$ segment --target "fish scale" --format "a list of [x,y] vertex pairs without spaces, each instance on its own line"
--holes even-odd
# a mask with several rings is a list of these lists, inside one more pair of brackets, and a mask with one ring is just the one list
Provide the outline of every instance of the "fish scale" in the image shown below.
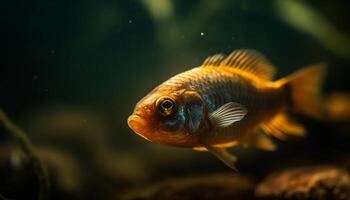
[[[253,123],[258,120],[249,120],[253,118],[258,119],[263,118],[262,113],[278,111],[278,109],[265,108],[266,101],[279,98],[281,96],[278,91],[272,91],[273,89],[267,87],[264,89],[257,90],[249,79],[236,74],[228,73],[219,68],[213,67],[209,67],[199,70],[198,69],[185,72],[181,77],[187,77],[182,80],[184,85],[188,85],[198,91],[201,96],[204,100],[209,112],[211,112],[228,102],[232,101],[244,104],[248,109],[249,116],[247,116],[246,120],[242,120],[242,123],[248,122],[251,129],[258,126],[258,123]],[[241,131],[239,127],[232,126],[234,127],[219,130],[214,135],[223,139],[211,138],[210,141],[214,141],[214,143],[221,143],[224,141],[231,140],[228,138],[236,138],[236,136],[231,134],[234,132],[244,132],[246,126],[243,124],[244,126]],[[197,77],[205,77],[205,79],[201,78],[197,79]]]
[[[278,106],[282,107],[285,102],[281,102],[275,106],[277,108],[267,107],[263,106],[269,101],[275,101],[278,99],[285,99],[280,93],[277,89],[266,87],[265,88],[261,87],[257,89],[249,78],[238,75],[239,74],[230,73],[217,67],[203,67],[199,68],[196,68],[182,73],[168,80],[165,84],[169,87],[175,87],[189,89],[193,89],[198,92],[205,102],[208,112],[212,112],[228,102],[234,101],[245,105],[248,109],[248,117],[240,123],[243,126],[239,127],[235,126],[216,131],[219,132],[210,136],[215,135],[222,139],[210,138],[210,142],[217,143],[221,143],[228,140],[236,139],[238,134],[246,132],[247,128],[252,129],[256,128],[259,124],[258,121],[265,116],[269,116],[278,111],[279,110]],[[236,132],[236,135],[232,135],[232,132]]]

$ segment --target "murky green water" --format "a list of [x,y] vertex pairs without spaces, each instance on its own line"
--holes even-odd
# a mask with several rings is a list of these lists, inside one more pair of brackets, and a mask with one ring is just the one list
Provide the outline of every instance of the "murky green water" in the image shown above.
[[[349,14],[345,1],[277,1],[230,0],[212,1],[208,0],[196,1],[147,0],[119,1],[67,1],[8,1],[1,4],[1,25],[0,94],[0,106],[18,126],[22,128],[31,140],[49,172],[51,183],[49,199],[118,199],[121,193],[135,187],[146,185],[172,177],[207,174],[232,171],[208,153],[152,144],[133,133],[128,127],[126,121],[136,102],[156,86],[173,75],[199,65],[208,56],[218,53],[228,54],[233,50],[241,48],[253,48],[265,54],[277,68],[277,76],[281,77],[310,64],[324,61],[329,66],[323,90],[326,95],[336,91],[349,92],[350,37]],[[350,130],[349,121],[324,122],[301,116],[293,116],[304,124],[309,133],[307,138],[276,142],[280,148],[275,152],[263,152],[253,149],[232,148],[239,159],[237,166],[241,174],[259,180],[274,169],[293,165],[342,163],[341,166],[349,168],[349,152]],[[38,180],[30,161],[9,135],[9,131],[0,126],[0,194],[9,199],[36,199],[38,191]]]

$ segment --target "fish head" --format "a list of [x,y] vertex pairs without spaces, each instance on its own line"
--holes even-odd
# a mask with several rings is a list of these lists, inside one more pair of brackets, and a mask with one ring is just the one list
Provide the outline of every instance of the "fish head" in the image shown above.
[[196,92],[183,89],[177,90],[154,90],[138,102],[135,107],[133,114],[128,117],[128,126],[137,134],[146,139],[155,143],[181,147],[188,147],[195,146],[198,139],[196,134],[192,134],[199,128],[203,115],[203,102],[199,95]]

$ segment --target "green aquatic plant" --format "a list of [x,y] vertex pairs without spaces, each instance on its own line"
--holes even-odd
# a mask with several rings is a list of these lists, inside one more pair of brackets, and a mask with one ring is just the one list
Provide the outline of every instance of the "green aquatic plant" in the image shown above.
[[305,3],[301,1],[288,0],[284,1],[280,1],[276,0],[275,3],[275,9],[277,13],[280,17],[284,21],[291,26],[311,36],[317,40],[326,48],[330,50],[336,54],[346,59],[350,59],[350,39],[349,35],[345,33],[340,30],[317,10],[309,6]]
[[26,133],[17,126],[10,120],[2,109],[0,109],[0,122],[8,132],[9,133],[11,137],[18,146],[28,157],[32,164],[36,174],[37,174],[39,182],[39,191],[38,198],[39,200],[43,200],[47,198],[48,193],[50,185],[50,183],[47,170],[45,165],[39,157],[37,152],[33,146],[30,140],[27,136]]

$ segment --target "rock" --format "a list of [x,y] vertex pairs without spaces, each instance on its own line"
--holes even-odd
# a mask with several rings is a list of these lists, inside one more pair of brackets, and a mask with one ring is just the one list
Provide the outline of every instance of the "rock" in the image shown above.
[[300,167],[287,169],[279,172],[275,172],[265,178],[257,187],[255,192],[257,197],[265,199],[305,199],[330,200],[328,199],[337,200],[350,200],[350,177],[348,172],[343,169],[333,166],[316,166],[314,167]]
[[160,182],[155,184],[130,191],[123,195],[120,199],[127,200],[174,200],[179,199],[183,200],[198,199],[204,200],[221,199],[253,199],[254,183],[251,179],[233,173],[223,173],[210,175],[196,176],[181,178],[175,178]]

